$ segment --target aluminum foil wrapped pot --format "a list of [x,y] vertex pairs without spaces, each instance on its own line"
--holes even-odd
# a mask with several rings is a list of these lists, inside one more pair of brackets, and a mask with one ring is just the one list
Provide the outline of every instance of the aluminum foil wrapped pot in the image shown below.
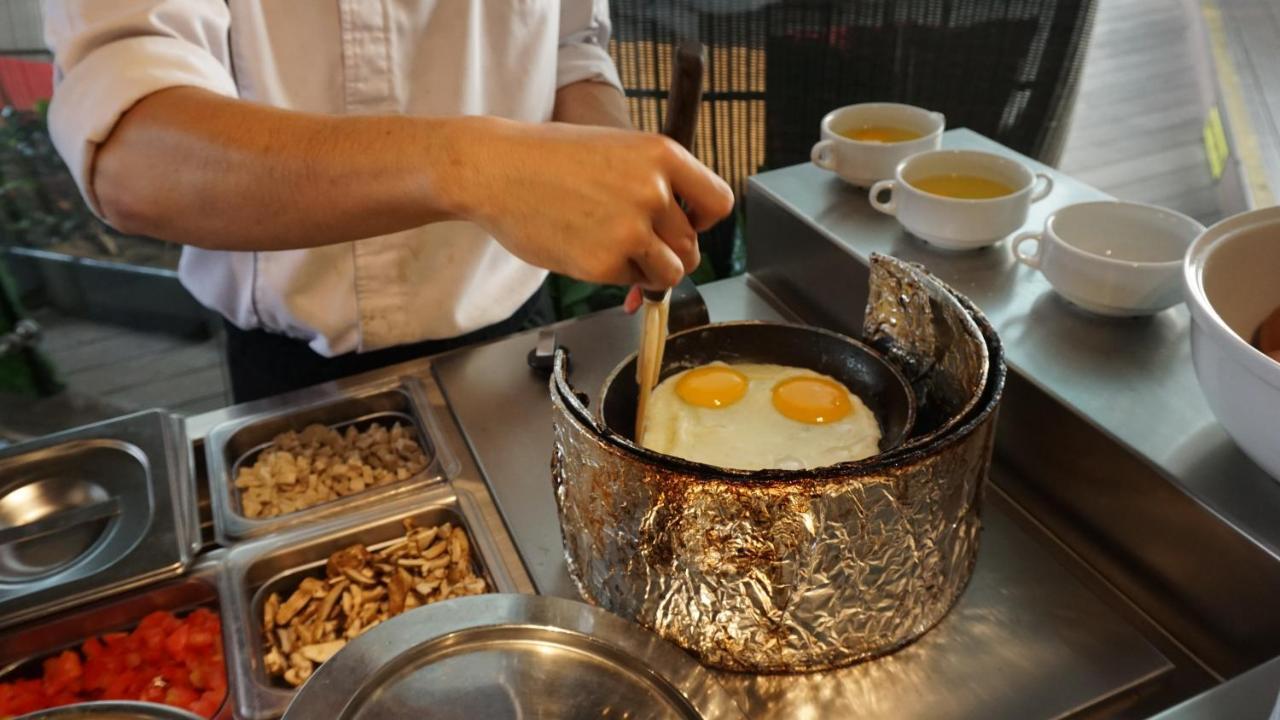
[[[593,415],[569,383],[565,358],[558,357],[551,381],[555,442],[552,473],[570,575],[585,599],[647,627],[715,667],[752,672],[801,671],[832,668],[890,651],[915,639],[943,618],[968,583],[978,548],[980,494],[991,456],[995,416],[1004,381],[1003,353],[994,331],[972,304],[917,267],[878,255],[872,262],[872,282],[863,338],[890,358],[909,379],[919,401],[919,420],[905,441],[867,459],[817,469],[746,471],[717,468],[656,453],[632,443],[626,408],[635,406],[634,356],[623,361],[601,391],[600,416]],[[711,360],[779,362],[778,355],[721,357],[729,334],[740,334],[752,323],[704,326],[670,336],[662,377]],[[790,365],[817,368],[813,351],[804,342],[790,344]],[[886,427],[883,407],[867,402]]]

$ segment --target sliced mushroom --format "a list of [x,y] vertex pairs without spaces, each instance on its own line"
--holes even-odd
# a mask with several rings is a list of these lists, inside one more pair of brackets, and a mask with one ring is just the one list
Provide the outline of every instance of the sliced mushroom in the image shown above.
[[311,583],[319,582],[312,578],[306,578],[288,599],[279,608],[275,616],[276,625],[285,625],[309,603],[313,596]]
[[303,646],[301,650],[302,655],[309,660],[318,663],[324,663],[345,646],[346,640],[335,640],[333,641]]
[[345,582],[332,587],[320,603],[314,622],[322,626],[328,619],[345,588]]
[[412,578],[405,570],[401,569],[391,576],[388,585],[388,611],[393,616],[397,615],[404,611],[406,598],[413,583]]
[[447,550],[447,542],[444,540],[439,540],[422,552],[422,558],[429,560],[435,558],[443,553]]
[[284,658],[278,648],[273,647],[264,657],[264,666],[270,675],[274,675],[281,674],[287,666]]
[[[405,535],[373,552],[363,545],[353,545],[332,554],[326,563],[326,579],[305,578],[284,602],[276,592],[269,596],[263,609],[263,630],[266,637],[264,663],[268,673],[294,685],[303,682],[314,670],[316,664],[324,662],[349,641],[397,614],[446,598],[485,592],[487,585],[484,579],[476,576],[470,560],[470,545],[464,530],[446,523],[430,528],[419,528],[410,520],[404,524]],[[336,452],[308,461],[311,468],[327,464],[334,466],[356,462],[351,456]]]
[[276,615],[280,607],[280,599],[278,593],[271,593],[264,605],[264,630],[269,636],[276,625]]
[[375,584],[374,577],[368,576],[353,568],[344,568],[342,571],[346,577],[357,583],[364,585],[370,585]]

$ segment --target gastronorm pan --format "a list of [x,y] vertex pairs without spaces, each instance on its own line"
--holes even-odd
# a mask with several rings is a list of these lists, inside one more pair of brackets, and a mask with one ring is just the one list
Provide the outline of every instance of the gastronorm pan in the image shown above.
[[491,591],[510,592],[516,587],[498,558],[493,533],[484,525],[469,496],[448,487],[440,487],[399,500],[383,508],[370,508],[338,520],[320,523],[306,531],[248,541],[233,547],[222,571],[224,631],[229,661],[237,679],[235,683],[237,717],[243,720],[263,720],[281,715],[296,690],[269,677],[263,663],[262,619],[264,602],[271,591],[291,592],[304,577],[323,575],[325,562],[332,553],[358,543],[374,549],[404,535],[403,520],[412,518],[420,528],[447,522],[465,529],[471,542],[477,575],[485,578]]
[[[378,381],[341,391],[313,388],[282,396],[278,407],[219,424],[211,430],[204,444],[216,533],[219,543],[228,546],[246,539],[293,529],[363,507],[434,484],[444,483],[456,469],[456,462],[444,445],[436,442],[435,421],[421,397],[417,379],[405,377]],[[274,517],[249,518],[240,509],[240,491],[234,484],[240,467],[250,465],[278,434],[290,430],[299,431],[315,423],[342,431],[351,425],[363,430],[374,424],[390,425],[397,422],[411,429],[428,459],[428,466],[421,472],[405,480],[368,488],[361,492]]]

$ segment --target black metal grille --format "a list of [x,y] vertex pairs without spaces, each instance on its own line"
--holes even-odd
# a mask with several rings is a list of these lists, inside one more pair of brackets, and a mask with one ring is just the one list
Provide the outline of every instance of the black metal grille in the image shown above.
[[[635,126],[650,131],[660,130],[670,72],[670,46],[680,38],[696,38],[709,47],[704,99],[695,141],[698,156],[742,193],[746,177],[758,171],[807,161],[822,114],[838,106],[865,101],[902,101],[946,113],[949,127],[968,127],[1048,164],[1056,163],[1064,142],[1096,0],[610,0],[614,31],[611,51],[619,68]],[[720,228],[703,242],[719,271],[726,266],[733,230]]]

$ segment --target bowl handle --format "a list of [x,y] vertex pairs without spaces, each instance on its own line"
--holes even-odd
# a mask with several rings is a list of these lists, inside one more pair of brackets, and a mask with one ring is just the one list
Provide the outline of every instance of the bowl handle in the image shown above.
[[829,139],[823,139],[816,143],[811,150],[811,159],[813,163],[820,168],[834,172],[836,170],[832,148],[834,147],[834,142]]
[[[1040,268],[1044,242],[1041,233],[1037,231],[1019,233],[1012,242],[1011,249],[1016,260],[1028,266],[1036,269]],[[1025,243],[1032,240],[1036,240],[1036,248],[1034,253],[1029,255],[1024,254],[1020,251],[1020,247]]]
[[[869,190],[868,197],[870,204],[877,210],[885,214],[893,216],[896,215],[896,181],[891,179],[876,182]],[[879,200],[880,193],[886,191],[890,191],[890,198],[886,203]]]
[[1030,203],[1036,203],[1048,196],[1052,192],[1054,185],[1053,179],[1048,175],[1044,173],[1035,173],[1035,180],[1032,185],[1043,182],[1043,186],[1038,190],[1032,192]]

